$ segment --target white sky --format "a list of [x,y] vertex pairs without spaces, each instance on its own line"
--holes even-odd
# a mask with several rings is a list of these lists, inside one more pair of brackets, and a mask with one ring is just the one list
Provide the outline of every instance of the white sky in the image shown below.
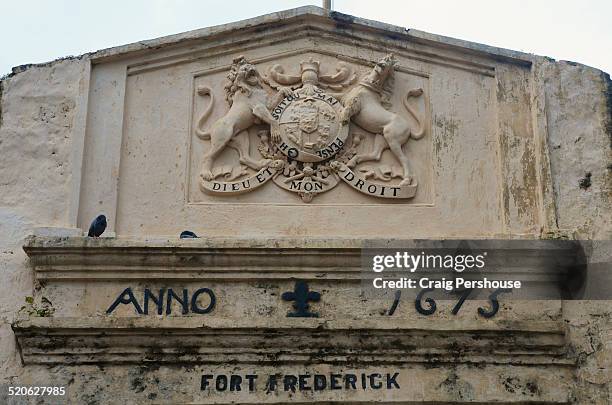
[[[0,35],[3,40],[0,49],[0,76],[9,72],[13,66],[29,63],[46,62],[63,56],[76,55],[105,48],[243,19],[309,4],[320,5],[322,1],[290,0],[0,0]],[[405,27],[506,48],[583,63],[612,73],[612,0],[502,0],[334,0],[334,9],[341,12]]]

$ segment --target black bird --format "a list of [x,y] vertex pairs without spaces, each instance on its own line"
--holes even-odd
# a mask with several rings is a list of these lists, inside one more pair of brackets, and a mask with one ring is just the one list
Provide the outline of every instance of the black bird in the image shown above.
[[88,234],[89,237],[98,237],[102,235],[106,228],[107,224],[106,218],[105,215],[98,215],[92,222],[89,229]]
[[180,233],[180,239],[198,238],[199,238],[195,233],[191,231],[186,230]]

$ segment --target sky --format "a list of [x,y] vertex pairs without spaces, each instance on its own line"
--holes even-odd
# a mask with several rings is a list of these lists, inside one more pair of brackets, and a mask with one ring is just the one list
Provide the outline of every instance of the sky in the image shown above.
[[[21,0],[0,0],[0,11],[3,16],[0,26],[0,34],[3,39],[0,49],[0,76],[10,72],[12,67],[24,64],[45,62],[64,56],[77,55],[96,50],[244,19],[276,11],[307,5],[321,5],[321,1],[277,0]],[[460,0],[333,0],[333,10],[404,27],[505,48],[582,63],[612,73],[612,0]]]

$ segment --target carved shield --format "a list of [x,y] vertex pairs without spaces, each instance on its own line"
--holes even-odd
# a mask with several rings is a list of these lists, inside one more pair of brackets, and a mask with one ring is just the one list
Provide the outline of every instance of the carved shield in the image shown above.
[[316,131],[319,126],[319,110],[317,106],[313,105],[304,105],[300,110],[300,115],[299,126],[301,130],[307,133],[312,133]]

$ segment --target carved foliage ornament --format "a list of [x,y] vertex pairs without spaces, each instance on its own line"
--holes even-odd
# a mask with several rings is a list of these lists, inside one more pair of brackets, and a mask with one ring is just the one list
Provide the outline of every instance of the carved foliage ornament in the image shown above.
[[[205,152],[200,173],[200,188],[205,194],[228,195],[252,191],[271,180],[279,187],[298,194],[304,202],[310,202],[315,195],[331,190],[342,180],[358,192],[381,198],[412,198],[416,194],[417,182],[410,170],[408,158],[403,149],[410,138],[419,139],[424,136],[424,123],[410,103],[409,98],[422,96],[422,89],[411,90],[402,98],[405,111],[413,117],[418,127],[414,128],[402,114],[390,111],[389,99],[392,93],[397,62],[392,55],[387,55],[357,82],[357,73],[344,62],[338,63],[335,74],[325,75],[320,73],[320,62],[312,59],[300,63],[300,75],[289,75],[281,65],[273,65],[264,76],[242,56],[234,60],[225,84],[225,97],[230,109],[207,129],[204,128],[214,106],[214,96],[209,87],[203,86],[197,89],[198,96],[210,98],[207,108],[202,112],[196,124],[195,133],[201,140],[210,141]],[[215,160],[228,147],[238,152],[238,161],[235,165],[215,166]],[[373,137],[373,148],[359,153],[364,134],[360,132],[349,133],[350,122]],[[367,161],[379,162],[385,149],[391,150],[399,165],[360,165]],[[251,156],[249,130],[264,125],[257,133],[259,157]]]

